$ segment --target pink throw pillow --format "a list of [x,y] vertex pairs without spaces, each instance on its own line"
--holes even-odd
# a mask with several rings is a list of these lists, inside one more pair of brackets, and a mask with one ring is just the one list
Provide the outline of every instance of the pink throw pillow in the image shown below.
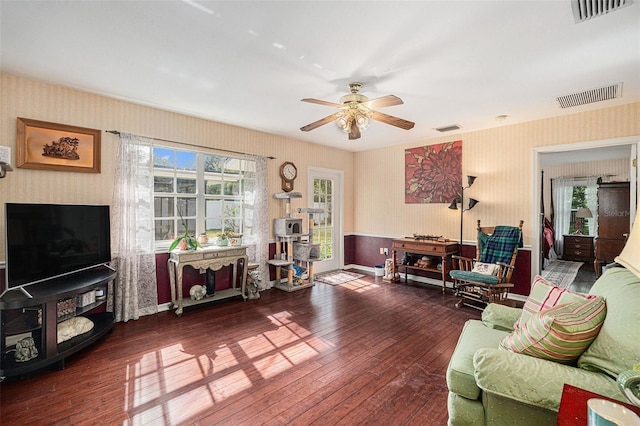
[[514,325],[514,330],[518,329],[530,318],[537,313],[550,308],[554,307],[558,305],[565,304],[592,299],[598,296],[574,292],[556,286],[538,274],[534,279],[530,293],[523,307],[522,313],[519,319]]

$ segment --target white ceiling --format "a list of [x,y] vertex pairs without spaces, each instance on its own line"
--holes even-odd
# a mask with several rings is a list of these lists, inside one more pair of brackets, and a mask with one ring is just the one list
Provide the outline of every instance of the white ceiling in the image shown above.
[[[433,129],[457,123],[463,132],[640,101],[640,4],[635,4],[576,25],[569,0],[526,1],[198,1],[0,1],[0,65],[3,72],[38,79],[143,104],[311,142],[356,151],[403,143],[418,143],[443,134]],[[332,122],[306,134],[298,128],[335,112],[331,107],[300,102],[306,97],[338,102],[352,80],[365,83],[362,93],[372,98],[395,93],[405,104],[380,110],[417,123],[414,129],[407,131],[374,121],[358,141],[350,141]],[[554,100],[557,96],[623,82],[623,98],[562,110]]]

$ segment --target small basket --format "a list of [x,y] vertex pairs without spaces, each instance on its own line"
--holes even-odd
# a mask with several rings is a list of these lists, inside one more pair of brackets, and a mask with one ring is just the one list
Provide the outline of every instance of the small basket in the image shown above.
[[92,304],[95,303],[96,299],[96,293],[95,289],[90,291],[79,295],[78,294],[76,302],[78,307],[84,307]]
[[76,308],[76,298],[73,297],[57,301],[57,317],[60,318],[71,314],[75,314]]

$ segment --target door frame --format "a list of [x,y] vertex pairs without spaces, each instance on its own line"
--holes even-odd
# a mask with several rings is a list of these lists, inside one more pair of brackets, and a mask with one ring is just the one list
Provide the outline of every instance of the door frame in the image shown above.
[[640,137],[636,136],[609,139],[539,147],[534,148],[532,158],[534,175],[532,180],[533,188],[532,192],[533,196],[531,220],[532,226],[532,233],[531,278],[540,273],[540,236],[542,231],[540,214],[541,208],[540,204],[541,196],[540,179],[542,168],[541,154],[550,153],[556,153],[570,151],[578,151],[587,149],[627,145],[631,147],[631,151],[629,159],[629,165],[630,169],[629,178],[631,191],[630,192],[630,226],[636,216],[637,198],[637,193],[632,189],[637,188],[638,176],[638,167],[633,165],[633,159],[638,163],[638,156],[640,152]]
[[319,177],[324,178],[333,179],[339,192],[338,197],[338,202],[337,207],[334,203],[334,231],[338,237],[334,237],[335,246],[333,253],[337,261],[338,270],[344,268],[344,176],[344,171],[340,170],[309,166],[307,170],[307,191],[308,195],[307,202],[309,206],[313,206],[313,184],[314,178]]

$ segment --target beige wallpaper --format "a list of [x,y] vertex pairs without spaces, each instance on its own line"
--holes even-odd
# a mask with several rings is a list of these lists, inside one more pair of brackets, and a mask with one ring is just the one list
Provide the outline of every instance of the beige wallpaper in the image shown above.
[[559,177],[577,177],[602,176],[604,181],[629,181],[629,161],[626,159],[615,159],[611,160],[594,161],[552,165],[543,166],[544,174],[544,199],[546,216],[549,218],[551,202],[551,179]]
[[[104,130],[115,130],[209,147],[232,150],[260,155],[269,155],[278,158],[269,161],[268,180],[270,193],[280,192],[279,166],[284,161],[293,161],[299,170],[295,189],[304,193],[306,188],[307,168],[311,166],[344,171],[344,232],[353,232],[353,154],[349,152],[179,114],[10,75],[0,73],[0,145],[11,147],[14,164],[16,152],[16,118],[20,117]],[[102,173],[96,174],[44,171],[16,168],[0,181],[0,205],[9,202],[39,202],[105,204],[111,204],[114,164],[118,143],[118,136],[102,132]],[[269,218],[281,217],[284,211],[281,200],[270,199]],[[4,241],[4,208],[0,212],[0,241]],[[292,200],[293,208],[305,206],[304,199]],[[0,244],[0,261],[4,259],[5,244]]]
[[[16,117],[21,117],[106,130],[117,130],[211,147],[275,156],[277,160],[269,161],[269,193],[280,192],[279,165],[286,160],[293,161],[300,171],[295,190],[304,191],[308,166],[344,171],[344,232],[385,236],[410,235],[414,233],[441,235],[454,239],[459,237],[460,213],[448,209],[446,204],[404,204],[404,149],[457,140],[463,140],[463,174],[472,174],[478,177],[473,187],[465,192],[465,197],[471,196],[481,201],[474,209],[464,214],[464,240],[475,241],[474,223],[478,218],[488,225],[518,223],[519,218],[525,220],[525,244],[531,244],[531,227],[527,222],[531,218],[533,174],[532,148],[536,147],[640,135],[640,103],[632,104],[473,132],[452,134],[427,140],[420,144],[402,145],[364,152],[352,153],[144,106],[1,73],[0,98],[0,145],[10,146],[15,161]],[[17,202],[111,203],[114,162],[118,137],[103,132],[102,157],[102,174],[90,174],[16,169],[0,181],[0,203]],[[280,201],[272,199],[268,213],[270,218],[281,217],[284,210]],[[0,208],[0,235],[4,241],[4,211]],[[304,200],[293,200],[293,208],[304,206]],[[4,259],[4,243],[0,247],[0,260]]]
[[421,144],[401,145],[378,150],[356,153],[354,163],[355,233],[394,236],[418,234],[440,235],[457,240],[460,234],[460,211],[449,210],[447,204],[404,204],[404,149],[458,140],[463,140],[463,175],[476,175],[477,179],[472,187],[465,191],[465,200],[472,196],[481,202],[473,209],[464,213],[464,227],[463,240],[475,241],[475,223],[479,218],[486,225],[510,224],[517,225],[520,219],[525,221],[524,229],[525,245],[531,245],[531,211],[533,204],[533,148],[542,146],[574,143],[640,135],[640,103],[511,125],[475,132],[453,134],[428,140]]

